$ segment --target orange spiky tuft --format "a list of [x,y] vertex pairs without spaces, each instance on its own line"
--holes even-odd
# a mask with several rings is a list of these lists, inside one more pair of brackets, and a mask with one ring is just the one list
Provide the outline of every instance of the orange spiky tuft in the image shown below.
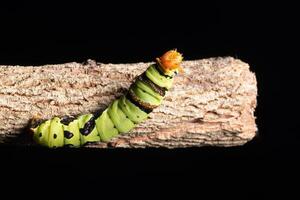
[[181,72],[183,72],[183,68],[180,65],[183,59],[182,53],[181,55],[176,49],[174,50],[170,50],[168,51],[159,58],[156,58],[157,61],[163,69],[167,72],[178,69]]

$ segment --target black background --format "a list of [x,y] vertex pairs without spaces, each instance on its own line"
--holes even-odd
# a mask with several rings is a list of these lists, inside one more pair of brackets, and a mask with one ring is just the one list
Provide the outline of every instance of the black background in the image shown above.
[[[72,149],[51,150],[33,147],[1,146],[1,182],[7,186],[1,189],[12,196],[23,195],[35,196],[39,192],[51,197],[62,195],[70,197],[100,195],[127,197],[137,197],[142,194],[149,198],[161,198],[169,196],[181,197],[194,196],[200,198],[204,195],[211,197],[235,197],[250,198],[262,196],[267,197],[281,195],[285,197],[295,194],[296,185],[292,182],[299,178],[298,167],[299,157],[296,150],[299,145],[299,132],[293,125],[297,118],[288,112],[296,113],[297,97],[291,98],[292,87],[297,85],[296,73],[291,72],[297,67],[291,61],[297,58],[296,26],[296,11],[292,9],[293,5],[284,5],[277,3],[266,4],[249,2],[222,3],[217,1],[203,3],[189,2],[122,2],[112,1],[104,3],[86,2],[55,3],[51,1],[0,3],[0,65],[37,65],[61,63],[74,61],[83,62],[89,58],[102,62],[123,63],[149,61],[169,49],[177,48],[187,60],[219,56],[231,56],[249,63],[257,78],[259,93],[256,113],[259,132],[255,139],[242,147],[222,148],[208,147],[170,150],[162,149],[139,149],[135,150],[121,149],[114,150]],[[16,190],[10,193],[13,184]]]

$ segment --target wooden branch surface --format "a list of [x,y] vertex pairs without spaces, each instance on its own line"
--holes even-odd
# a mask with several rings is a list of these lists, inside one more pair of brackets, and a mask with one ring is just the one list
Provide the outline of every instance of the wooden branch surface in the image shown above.
[[[168,92],[162,105],[153,111],[150,115],[150,119],[140,124],[128,134],[122,135],[114,139],[109,143],[96,143],[88,145],[88,147],[165,147],[169,148],[211,145],[218,146],[228,146],[241,145],[252,139],[255,135],[257,130],[254,113],[256,105],[257,88],[255,74],[249,71],[249,65],[237,59],[230,57],[214,58],[182,62],[185,72],[176,77],[172,89]],[[105,109],[113,100],[123,94],[129,87],[135,77],[143,72],[148,67],[150,63],[120,64],[104,64],[89,60],[85,64],[73,63],[39,66],[0,66],[0,143],[28,144],[29,140],[23,139],[24,129],[31,118],[37,115],[46,119],[54,116],[77,115]]]

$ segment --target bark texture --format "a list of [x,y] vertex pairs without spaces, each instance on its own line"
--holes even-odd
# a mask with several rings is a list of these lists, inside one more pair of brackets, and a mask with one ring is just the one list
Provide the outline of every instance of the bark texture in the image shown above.
[[[90,147],[165,147],[169,148],[211,145],[218,146],[228,146],[241,145],[252,139],[255,135],[257,130],[254,113],[256,105],[257,89],[255,74],[251,72],[248,64],[228,56],[223,58],[214,58],[182,62],[185,72],[176,77],[172,88],[167,94],[162,105],[153,111],[150,115],[150,119],[140,124],[128,134],[119,136],[108,143],[97,143],[86,145]],[[124,93],[129,87],[137,75],[141,74],[151,63],[119,64],[104,64],[89,60],[85,63],[68,63],[55,65],[35,66],[0,66],[0,143],[29,144],[28,135],[24,131],[30,119],[36,116],[46,119],[54,116],[75,115],[104,110],[110,102]]]

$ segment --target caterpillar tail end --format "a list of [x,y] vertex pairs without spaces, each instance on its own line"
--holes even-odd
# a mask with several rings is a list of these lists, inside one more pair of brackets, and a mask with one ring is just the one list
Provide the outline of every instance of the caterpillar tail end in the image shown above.
[[28,130],[29,134],[34,135],[34,134],[37,129],[37,128],[44,120],[43,121],[40,115],[35,115],[29,120],[28,125]]

